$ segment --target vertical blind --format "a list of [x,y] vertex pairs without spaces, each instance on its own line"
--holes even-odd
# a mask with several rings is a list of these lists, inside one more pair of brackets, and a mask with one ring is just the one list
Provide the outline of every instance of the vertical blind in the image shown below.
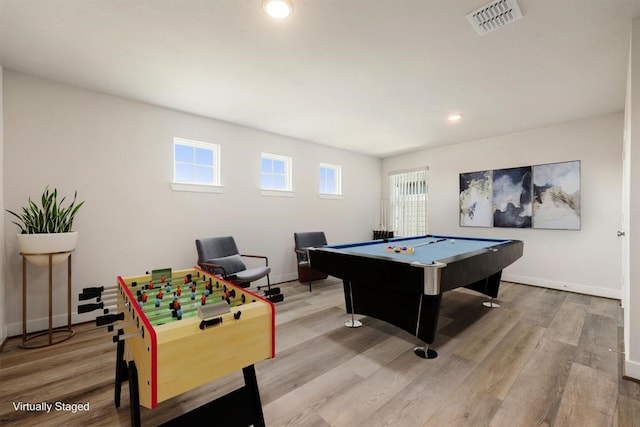
[[395,231],[396,236],[407,236],[426,235],[428,230],[427,221],[427,211],[428,193],[427,176],[428,168],[420,168],[422,169],[402,172],[392,172],[389,176],[390,180],[389,187],[390,215],[391,229]]

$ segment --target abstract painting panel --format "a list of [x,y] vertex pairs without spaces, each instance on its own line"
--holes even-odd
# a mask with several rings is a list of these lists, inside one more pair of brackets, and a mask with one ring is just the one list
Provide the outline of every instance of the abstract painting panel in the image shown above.
[[580,161],[565,162],[533,166],[534,199],[533,208],[533,227],[539,229],[554,229],[579,230],[581,226],[581,216],[580,167]]
[[532,204],[532,185],[531,166],[514,168],[493,170],[493,222],[495,227],[531,228]]
[[480,171],[460,174],[460,192],[459,196],[460,204],[460,226],[491,227],[493,224],[493,218],[492,199],[493,195],[492,184],[492,171]]

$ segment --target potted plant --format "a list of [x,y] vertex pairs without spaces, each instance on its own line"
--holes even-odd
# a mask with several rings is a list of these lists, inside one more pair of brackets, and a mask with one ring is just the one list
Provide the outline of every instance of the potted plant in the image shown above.
[[[77,232],[72,231],[73,222],[84,201],[77,203],[77,190],[69,206],[62,206],[67,197],[62,197],[59,201],[57,189],[50,191],[48,186],[44,189],[39,205],[29,197],[27,206],[23,206],[21,214],[7,209],[8,213],[16,217],[19,221],[12,221],[21,229],[17,236],[21,254],[40,254],[57,253],[52,258],[52,264],[56,264],[66,259],[75,247],[77,240]],[[27,259],[37,265],[48,266],[49,261],[47,255],[27,255]]]

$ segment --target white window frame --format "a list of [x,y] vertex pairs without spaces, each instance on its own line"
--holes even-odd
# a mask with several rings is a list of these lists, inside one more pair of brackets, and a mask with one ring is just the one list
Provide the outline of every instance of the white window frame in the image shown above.
[[[342,195],[342,166],[340,165],[325,163],[320,162],[318,172],[318,190],[320,198],[340,198]],[[335,192],[326,192],[321,191],[322,177],[322,169],[328,169],[333,170],[335,178]]]
[[[292,169],[293,159],[289,156],[270,153],[262,152],[260,159],[260,189],[262,195],[289,196],[293,195]],[[268,159],[274,161],[279,161],[284,163],[284,177],[285,183],[284,188],[266,188],[262,187],[262,178],[263,174],[262,167],[262,159]],[[274,172],[272,175],[276,175]]]
[[[171,184],[171,188],[175,191],[210,192],[217,193],[222,192],[221,177],[221,145],[178,137],[174,137],[173,142],[173,178]],[[179,163],[175,157],[176,145],[181,145],[196,148],[203,149],[211,151],[213,155],[212,170],[212,182],[208,183],[198,182],[184,182],[176,180],[176,168]],[[195,161],[192,166],[196,166]]]
[[[389,229],[393,231],[397,237],[408,237],[418,235],[424,235],[428,234],[428,199],[429,167],[424,167],[417,169],[389,172]],[[424,193],[418,191],[423,188]]]

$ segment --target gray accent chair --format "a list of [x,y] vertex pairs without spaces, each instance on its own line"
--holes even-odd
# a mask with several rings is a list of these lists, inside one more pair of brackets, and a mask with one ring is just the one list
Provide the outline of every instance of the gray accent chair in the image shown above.
[[[267,288],[271,290],[269,275],[272,269],[268,265],[268,257],[260,255],[240,254],[233,236],[225,236],[200,239],[196,240],[196,247],[198,255],[197,266],[210,273],[215,274],[223,278],[244,288],[249,287],[251,282],[258,280],[266,276],[267,280]],[[248,269],[244,263],[241,257],[260,258],[265,259],[265,266]]]
[[321,280],[326,279],[328,275],[319,271],[312,269],[309,264],[308,253],[308,248],[313,247],[321,247],[327,245],[326,237],[324,232],[296,232],[294,235],[294,240],[295,244],[294,251],[296,253],[298,269],[298,279],[301,283],[308,282],[309,284],[309,291],[312,291],[311,282],[315,280]]

